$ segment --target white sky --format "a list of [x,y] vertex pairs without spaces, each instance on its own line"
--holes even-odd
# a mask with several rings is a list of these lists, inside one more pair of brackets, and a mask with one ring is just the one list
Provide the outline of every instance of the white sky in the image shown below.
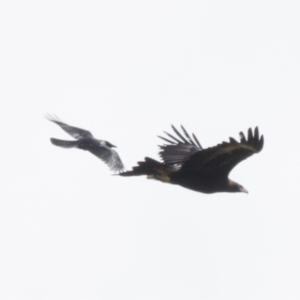
[[[130,1],[6,1],[1,3],[0,18],[1,134],[0,269],[0,299],[300,299],[299,188],[299,132],[300,34],[299,1]],[[252,157],[235,168],[230,177],[248,189],[250,193],[206,195],[179,187],[139,178],[123,178],[112,176],[107,166],[91,154],[76,150],[66,150],[51,146],[49,137],[70,138],[60,128],[44,119],[43,113],[55,113],[66,123],[90,130],[98,138],[114,143],[128,170],[146,155],[158,159],[158,135],[170,130],[170,125],[184,125],[189,132],[194,132],[204,147],[212,146],[257,124],[265,137],[265,147],[261,153]]]

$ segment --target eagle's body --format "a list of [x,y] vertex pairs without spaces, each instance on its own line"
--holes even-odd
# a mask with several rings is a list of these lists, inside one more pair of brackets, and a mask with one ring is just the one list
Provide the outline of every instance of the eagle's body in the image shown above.
[[50,139],[53,144],[60,147],[65,148],[77,148],[83,150],[89,151],[96,156],[106,163],[112,171],[119,172],[124,170],[123,164],[117,152],[113,149],[114,145],[107,141],[97,139],[93,136],[91,132],[83,129],[68,125],[57,118],[50,115],[44,116],[50,121],[51,121],[58,125],[76,140],[62,140],[54,138]]
[[201,174],[198,172],[190,172],[178,171],[171,174],[171,183],[178,184],[186,188],[194,190],[200,192],[204,193],[227,192],[229,191],[228,187],[232,187],[234,190],[234,184],[232,185],[229,183],[234,183],[228,179],[221,179],[217,176],[212,173]]
[[258,127],[255,127],[254,134],[250,128],[248,132],[247,140],[242,132],[240,134],[240,143],[230,137],[230,142],[224,142],[214,147],[203,149],[195,135],[191,137],[182,126],[184,137],[175,127],[171,126],[177,135],[177,137],[166,133],[170,139],[163,137],[159,137],[168,143],[161,146],[160,155],[163,161],[162,163],[146,157],[144,161],[138,163],[138,166],[134,167],[132,171],[123,172],[119,175],[126,176],[146,175],[150,178],[156,179],[161,181],[179,185],[192,190],[204,193],[229,192],[247,192],[247,190],[237,183],[228,178],[229,173],[238,163],[252,155],[262,150],[264,141],[263,136],[259,137]]

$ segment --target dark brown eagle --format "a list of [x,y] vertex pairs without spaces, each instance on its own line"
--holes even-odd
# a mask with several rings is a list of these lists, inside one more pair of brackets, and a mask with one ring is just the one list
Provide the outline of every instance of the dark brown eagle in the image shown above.
[[50,114],[46,114],[45,118],[54,123],[60,126],[63,130],[77,140],[70,141],[53,138],[49,140],[55,145],[64,148],[76,148],[89,151],[96,156],[106,163],[111,170],[115,172],[119,172],[124,170],[123,164],[117,152],[113,149],[114,145],[107,141],[95,139],[92,134],[92,133],[86,130],[71,126],[63,122],[55,116],[51,116]]
[[194,134],[190,136],[182,125],[183,134],[178,131],[173,125],[172,128],[177,136],[164,132],[169,138],[159,137],[169,144],[159,146],[161,150],[159,153],[163,161],[162,163],[148,157],[144,161],[138,162],[138,166],[133,167],[132,171],[122,172],[120,176],[130,176],[147,175],[147,178],[155,179],[160,181],[179,185],[192,190],[204,193],[229,192],[243,192],[248,193],[244,187],[228,178],[229,174],[234,167],[243,160],[262,150],[264,142],[263,136],[259,137],[259,132],[257,126],[253,132],[249,127],[247,139],[241,131],[239,142],[232,138],[229,138],[229,142],[224,142],[213,147],[203,149],[197,138]]

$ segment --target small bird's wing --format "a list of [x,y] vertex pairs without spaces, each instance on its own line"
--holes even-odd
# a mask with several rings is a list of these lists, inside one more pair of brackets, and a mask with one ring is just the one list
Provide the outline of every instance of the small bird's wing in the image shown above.
[[183,126],[181,126],[184,136],[172,125],[172,128],[178,137],[176,137],[166,132],[164,132],[171,140],[164,137],[158,136],[162,139],[169,144],[165,144],[159,146],[161,150],[159,153],[160,156],[164,162],[166,164],[170,166],[176,166],[184,164],[191,156],[197,152],[202,150],[202,147],[199,142],[196,136],[193,133],[192,139]]
[[64,148],[77,148],[80,141],[76,140],[69,141],[67,140],[62,140],[54,138],[50,138],[51,143],[56,146],[58,146]]
[[191,156],[181,168],[182,171],[197,171],[195,172],[209,171],[222,176],[227,176],[230,172],[238,163],[252,155],[261,151],[263,147],[264,141],[263,136],[259,137],[259,132],[257,126],[253,133],[250,127],[248,133],[248,137],[247,139],[241,131],[240,136],[240,143],[231,137],[229,142],[224,142],[214,147],[208,148],[198,152]]
[[80,128],[74,127],[62,122],[57,116],[53,116],[49,114],[45,114],[45,118],[52,122],[53,122],[61,127],[63,130],[76,139],[85,138],[89,137],[93,139],[93,135],[88,131]]
[[106,163],[111,170],[115,172],[119,172],[124,171],[124,166],[117,152],[113,149],[106,146],[101,146],[92,144],[88,147],[88,151],[89,151],[96,156]]

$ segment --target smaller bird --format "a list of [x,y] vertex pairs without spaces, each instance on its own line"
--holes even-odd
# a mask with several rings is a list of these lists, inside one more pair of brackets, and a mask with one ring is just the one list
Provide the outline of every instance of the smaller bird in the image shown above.
[[120,172],[124,170],[124,166],[117,152],[112,148],[117,147],[106,140],[99,140],[94,137],[91,132],[83,129],[71,126],[63,122],[55,115],[45,114],[45,118],[61,127],[63,130],[76,139],[71,141],[52,138],[50,140],[53,145],[58,146],[64,148],[76,148],[89,151],[90,152],[99,158],[108,165],[109,168],[114,172]]

